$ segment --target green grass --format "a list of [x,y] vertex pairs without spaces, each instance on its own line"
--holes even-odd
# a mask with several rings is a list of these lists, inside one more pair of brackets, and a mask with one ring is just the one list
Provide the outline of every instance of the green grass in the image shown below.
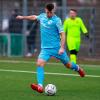
[[[0,71],[0,100],[100,100],[100,77],[97,78],[93,77],[88,77],[82,78],[74,76],[68,76],[48,75],[46,73],[45,78],[45,85],[49,83],[55,84],[57,88],[57,94],[54,96],[46,96],[45,93],[41,94],[38,93],[34,91],[30,88],[30,84],[34,82],[36,82],[36,74],[29,73],[13,72]],[[9,70],[14,70],[31,71],[35,71],[36,69],[36,65],[32,63],[32,60],[27,60],[27,59],[24,61],[29,61],[31,63],[23,63],[23,62],[18,63],[4,62],[0,62],[0,69]],[[64,68],[62,64],[52,65],[54,64],[48,64],[45,66],[45,70],[46,72],[57,73],[76,74],[78,73],[76,73],[65,68]],[[85,70],[88,75],[96,75],[100,76],[100,69],[99,65],[82,65],[82,66]],[[25,60],[23,59],[19,59],[19,61],[23,61]],[[4,58],[3,60],[5,60]],[[7,58],[6,60],[8,60]],[[14,60],[13,58],[12,60]]]

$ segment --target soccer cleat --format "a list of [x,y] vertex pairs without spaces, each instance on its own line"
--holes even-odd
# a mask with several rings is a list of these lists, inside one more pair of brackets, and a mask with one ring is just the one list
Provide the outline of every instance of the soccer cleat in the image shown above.
[[83,69],[79,67],[79,68],[78,72],[81,77],[85,77],[85,73]]
[[44,88],[39,85],[35,84],[31,84],[31,88],[34,90],[35,90],[40,93],[43,93],[44,90],[42,89]]

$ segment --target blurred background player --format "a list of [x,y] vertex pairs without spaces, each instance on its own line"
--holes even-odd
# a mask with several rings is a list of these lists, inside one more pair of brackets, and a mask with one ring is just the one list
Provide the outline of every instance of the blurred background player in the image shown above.
[[28,23],[27,30],[28,28],[27,32],[28,36],[27,34],[27,52],[26,57],[30,57],[34,56],[37,51],[36,44],[36,38],[38,27],[38,21],[36,20],[34,21],[28,21]]
[[[11,16],[9,20],[9,33],[14,34],[12,33],[17,34],[22,34],[22,29],[23,21],[21,20],[16,19],[16,16],[19,15],[19,10],[18,9],[14,9],[12,12]],[[16,29],[16,27],[17,27],[17,28]]]
[[[45,90],[43,90],[44,74],[44,67],[48,60],[53,56],[59,59],[66,67],[76,71],[77,72],[78,72],[81,77],[84,77],[85,74],[82,68],[81,68],[77,65],[75,63],[71,63],[70,64],[69,59],[66,53],[65,48],[65,34],[63,30],[63,26],[60,18],[55,15],[54,10],[55,12],[54,8],[54,4],[47,4],[45,8],[45,13],[43,13],[37,16],[38,15],[22,16],[17,16],[17,19],[21,19],[34,20],[39,20],[40,22],[41,39],[41,51],[38,57],[37,64],[37,84],[31,84],[31,88],[34,90],[35,90],[40,93],[41,93]],[[60,38],[61,35],[61,40]]]
[[89,38],[88,34],[86,33],[88,32],[81,18],[79,17],[77,17],[77,11],[74,9],[70,9],[69,13],[69,17],[66,18],[64,22],[64,26],[63,24],[64,28],[64,30],[67,35],[66,41],[67,39],[67,44],[70,54],[70,61],[76,63],[77,53],[79,52],[81,39],[81,31]]

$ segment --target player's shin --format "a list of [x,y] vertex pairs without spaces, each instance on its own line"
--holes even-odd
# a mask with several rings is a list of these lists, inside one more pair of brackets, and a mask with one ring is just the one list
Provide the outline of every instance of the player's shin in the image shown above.
[[37,69],[37,79],[38,85],[43,86],[44,76],[44,67],[38,66]]
[[77,71],[79,70],[79,66],[73,62],[72,63],[68,62],[70,63],[65,64],[66,67],[71,69]]
[[71,69],[77,71],[79,71],[79,66],[73,62],[71,64]]
[[66,67],[76,71],[77,72],[78,72],[81,77],[84,77],[85,75],[85,73],[83,69],[78,66],[80,65],[78,65],[73,62],[72,63],[68,63],[65,65]]

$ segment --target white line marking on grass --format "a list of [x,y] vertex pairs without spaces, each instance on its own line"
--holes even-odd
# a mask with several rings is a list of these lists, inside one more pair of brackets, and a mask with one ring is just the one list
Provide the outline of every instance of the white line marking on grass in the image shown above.
[[[37,73],[32,71],[28,71],[16,70],[10,70],[0,69],[1,72],[11,72],[24,73],[32,73],[36,74]],[[45,72],[45,74],[50,75],[63,76],[80,76],[76,74],[69,74],[59,73],[55,73]],[[99,78],[100,78],[100,76],[98,75],[86,75],[86,77]]]
[[[36,62],[32,61],[25,61],[13,60],[0,60],[1,63],[22,63],[33,64],[31,63],[36,64]],[[91,67],[95,67],[93,66],[98,67],[100,66],[100,65],[97,65],[93,64],[95,65],[87,64],[79,64],[82,66]],[[58,64],[58,62],[56,63],[50,62],[52,63],[48,63],[46,64],[55,65],[63,65],[63,64],[59,62]]]

